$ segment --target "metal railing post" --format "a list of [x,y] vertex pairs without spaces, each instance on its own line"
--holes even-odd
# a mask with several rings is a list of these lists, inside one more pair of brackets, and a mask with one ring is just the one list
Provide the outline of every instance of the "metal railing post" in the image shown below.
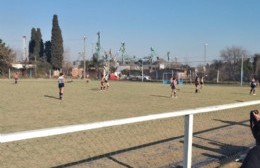
[[192,144],[193,128],[193,114],[188,114],[190,115],[185,115],[185,124],[184,141],[184,158],[183,167],[186,168],[191,168],[192,164]]

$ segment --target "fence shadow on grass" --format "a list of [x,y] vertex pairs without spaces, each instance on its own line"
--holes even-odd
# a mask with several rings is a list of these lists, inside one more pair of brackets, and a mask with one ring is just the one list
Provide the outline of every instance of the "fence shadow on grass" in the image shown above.
[[[226,144],[215,140],[203,138],[204,137],[199,136],[199,134],[210,132],[215,131],[213,130],[218,130],[232,126],[237,125],[249,127],[244,123],[248,121],[248,120],[241,121],[237,122],[214,119],[212,120],[219,121],[225,123],[225,125],[220,126],[200,131],[195,132],[193,133],[194,137],[195,137],[208,142],[212,145],[218,146],[216,147],[218,148],[213,148],[202,146],[204,145],[194,144],[193,142],[193,147],[195,147],[215,152],[218,155],[213,155],[205,153],[201,154],[205,156],[209,159],[197,162],[195,161],[195,167],[198,167],[214,161],[221,161],[228,156],[231,156],[238,153],[240,151],[244,151],[249,149],[249,145],[248,147],[244,146],[239,146]],[[180,143],[183,143],[183,135],[179,136],[178,136],[165,139],[140,145],[107,153],[100,155],[91,157],[81,160],[56,166],[52,168],[61,168],[80,165],[81,164],[87,163],[98,160],[106,158],[113,161],[121,166],[128,168],[132,168],[132,166],[122,162],[114,158],[113,156],[116,155],[135,150],[141,149],[147,147],[164,143],[169,142],[175,140],[179,140]],[[169,163],[175,166],[172,167],[178,168],[182,168],[182,167],[181,163]],[[228,155],[227,156],[226,151],[228,151]],[[229,150],[224,150],[228,148]]]
[[[210,151],[212,153],[202,153],[201,155],[205,156],[208,159],[201,161],[196,161],[198,162],[194,164],[194,167],[201,167],[206,166],[211,163],[213,162],[217,162],[221,165],[234,160],[239,157],[239,155],[246,153],[253,144],[250,141],[247,146],[240,146],[232,144],[228,144],[223,142],[217,141],[214,139],[206,138],[195,134],[194,138],[196,138],[205,142],[206,144],[202,145],[197,143],[193,143],[193,147],[201,149],[206,151]],[[222,122],[230,126],[240,126],[249,127],[249,125],[245,123],[249,121],[248,120],[240,121],[241,122],[223,120],[215,119],[213,119],[213,120]],[[232,137],[236,139],[239,138],[238,134],[237,137]]]
[[196,167],[201,167],[206,166],[211,163],[213,162],[217,162],[221,164],[223,164],[229,161],[233,160],[243,151],[247,151],[249,148],[249,146],[239,146],[216,141],[215,140],[202,137],[198,136],[194,136],[194,137],[204,141],[207,144],[205,145],[193,143],[193,147],[201,149],[205,151],[210,151],[210,153],[205,153],[205,152],[201,154],[202,156],[206,157],[206,160],[198,161],[195,160],[197,159],[194,159],[195,163],[193,166]]
[[111,152],[96,156],[88,158],[74,162],[61,165],[53,167],[54,168],[62,168],[71,166],[75,166],[81,164],[86,163],[97,160],[107,158],[121,165],[122,166],[129,168],[132,168],[132,166],[128,165],[127,164],[117,160],[111,156],[115,155],[140,149],[151,146],[156,145],[162,143],[168,142],[174,140],[176,140],[183,137],[184,136],[177,136],[179,137],[174,137],[166,139],[165,139],[158,141],[145,144],[124,149],[119,150],[117,151]]

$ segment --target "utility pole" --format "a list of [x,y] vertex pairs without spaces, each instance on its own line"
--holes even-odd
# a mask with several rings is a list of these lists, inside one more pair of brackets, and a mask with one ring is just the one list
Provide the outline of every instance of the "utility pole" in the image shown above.
[[206,72],[206,64],[207,50],[207,45],[209,44],[205,43],[204,46],[204,72]]
[[98,41],[96,45],[97,45],[96,48],[97,57],[99,57],[96,59],[99,59],[100,55],[100,51],[101,47],[100,42],[100,32],[97,33],[98,37]]
[[209,44],[205,43],[204,46],[204,63],[206,66],[206,62],[207,52],[207,45]]
[[143,58],[142,60],[142,83],[143,81],[144,76],[143,67]]
[[170,69],[170,62],[169,64],[170,58],[170,52],[168,50],[167,55],[168,65],[168,69]]
[[243,84],[243,57],[244,55],[242,53],[241,66],[241,87]]
[[125,49],[125,43],[123,42],[121,42],[121,47],[120,48],[122,60],[122,65],[124,65],[124,61]]
[[23,39],[23,51],[24,53],[23,60],[28,61],[27,54],[26,41],[26,37],[24,34]]
[[83,60],[84,70],[84,74],[83,75],[85,80],[86,78],[86,45],[85,47],[86,43],[86,36],[83,37],[84,41],[84,53]]
[[153,60],[153,57],[156,55],[154,49],[152,47],[150,48],[151,54],[149,62],[150,60],[150,64],[152,64]]
[[35,56],[35,79],[37,76],[37,66],[36,53]]

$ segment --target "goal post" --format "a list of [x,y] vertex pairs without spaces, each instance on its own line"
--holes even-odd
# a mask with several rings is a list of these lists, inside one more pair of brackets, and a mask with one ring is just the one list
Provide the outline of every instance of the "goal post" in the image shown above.
[[170,79],[173,75],[173,72],[169,73],[170,72],[164,72],[163,75],[162,83],[165,84],[169,84],[170,83]]

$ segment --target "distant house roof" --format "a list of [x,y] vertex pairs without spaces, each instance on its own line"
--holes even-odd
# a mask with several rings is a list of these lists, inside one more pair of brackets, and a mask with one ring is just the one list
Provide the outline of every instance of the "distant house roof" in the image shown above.
[[23,69],[23,64],[12,64],[12,68],[19,69]]
[[161,58],[159,59],[154,62],[153,61],[153,65],[164,64],[168,62]]
[[116,72],[120,72],[125,69],[131,70],[130,69],[130,65],[126,65],[128,66],[118,66]]
[[12,68],[17,69],[22,69],[27,68],[25,69],[34,68],[34,65],[30,64],[22,64],[19,63],[15,64],[11,64]]

